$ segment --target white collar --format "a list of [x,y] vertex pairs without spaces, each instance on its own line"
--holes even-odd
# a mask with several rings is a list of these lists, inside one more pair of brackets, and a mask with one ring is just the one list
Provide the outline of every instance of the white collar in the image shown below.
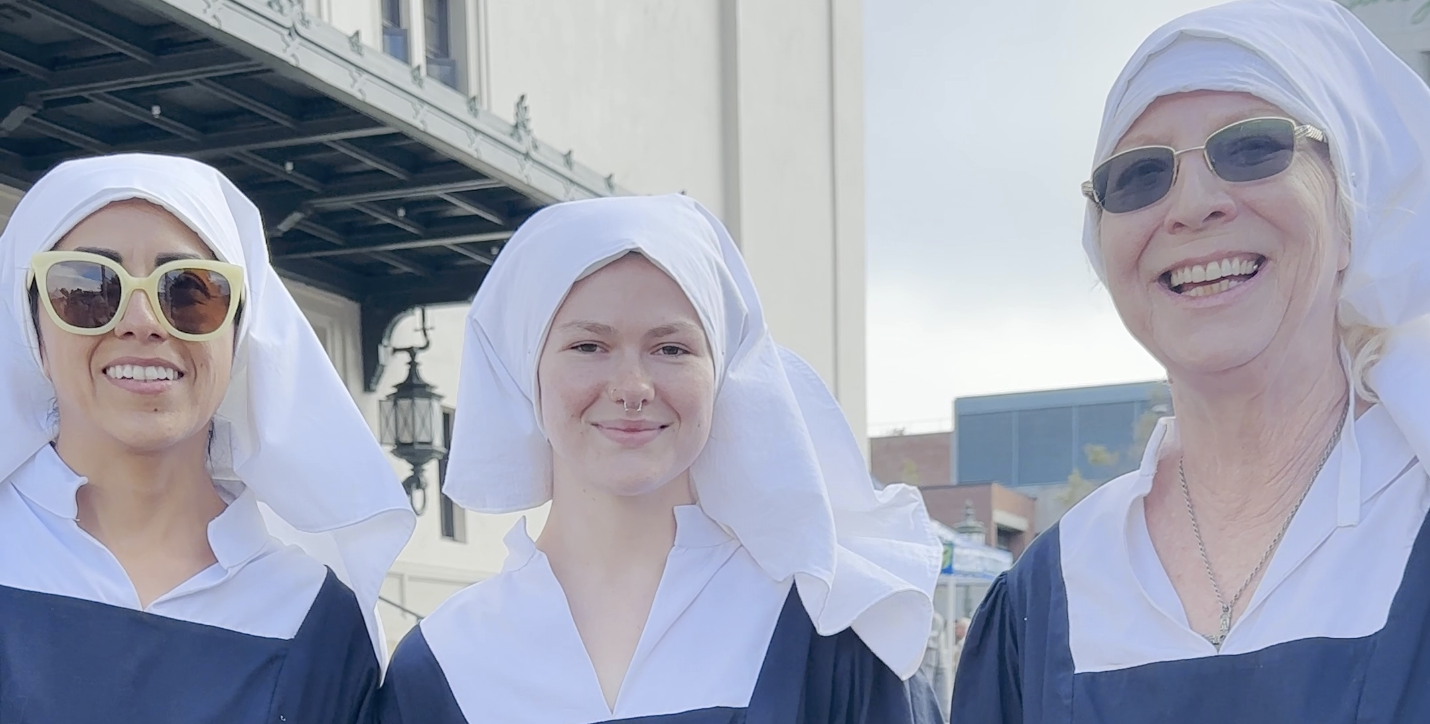
[[[233,571],[258,555],[269,541],[269,535],[253,492],[237,483],[239,489],[235,491],[215,485],[228,505],[208,526],[208,540],[218,563],[227,571]],[[75,472],[60,458],[53,446],[46,445],[11,477],[11,483],[24,497],[57,517],[72,521],[77,518],[76,492],[89,481]]]
[[[728,543],[734,540],[726,530],[713,520],[697,505],[684,505],[673,508],[676,524],[676,533],[673,547],[679,549],[692,549],[713,547]],[[527,531],[526,517],[522,516],[505,535],[503,541],[509,552],[502,568],[503,573],[518,570],[526,566],[541,553]]]
[[[1320,475],[1316,478],[1225,646],[1218,652],[1188,626],[1180,600],[1153,546],[1146,525],[1144,501],[1152,486],[1158,458],[1176,438],[1172,419],[1160,420],[1138,470],[1103,485],[1067,513],[1058,525],[1060,567],[1068,608],[1069,643],[1077,671],[1104,671],[1169,660],[1248,653],[1277,643],[1309,637],[1355,638],[1379,630],[1398,585],[1410,544],[1425,515],[1424,475],[1402,475],[1415,466],[1416,456],[1387,409],[1376,405],[1348,427]],[[1349,566],[1363,579],[1358,597],[1341,597],[1334,613],[1290,616],[1281,615],[1296,599],[1319,586],[1337,586]],[[1348,441],[1362,452],[1354,469],[1343,463]],[[1141,632],[1135,637],[1124,636],[1131,626]],[[1367,548],[1381,552],[1367,559]]]
[[[1334,475],[1335,526],[1353,526],[1359,524],[1363,506],[1393,480],[1416,455],[1383,405],[1376,404],[1358,418],[1347,420],[1338,443],[1317,482]],[[1137,504],[1150,493],[1159,460],[1165,447],[1178,441],[1175,417],[1167,417],[1159,420],[1147,444],[1140,464],[1123,499],[1113,504],[1119,507]],[[1124,524],[1124,533],[1127,516],[1119,515]]]

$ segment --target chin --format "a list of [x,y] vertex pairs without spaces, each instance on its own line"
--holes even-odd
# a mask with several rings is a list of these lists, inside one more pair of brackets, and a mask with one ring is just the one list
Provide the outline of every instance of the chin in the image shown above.
[[604,473],[596,473],[592,478],[602,490],[610,494],[621,497],[640,497],[658,492],[673,481],[677,476],[661,465],[659,469],[637,469],[609,470]]
[[1268,348],[1265,340],[1237,339],[1222,335],[1204,333],[1187,335],[1161,347],[1161,353],[1156,355],[1169,371],[1203,375],[1212,375],[1242,368],[1261,358]]
[[130,415],[105,421],[103,428],[111,437],[125,447],[138,452],[155,453],[170,449],[192,439],[197,435],[207,435],[207,425],[195,425],[193,421],[172,419],[160,413]]

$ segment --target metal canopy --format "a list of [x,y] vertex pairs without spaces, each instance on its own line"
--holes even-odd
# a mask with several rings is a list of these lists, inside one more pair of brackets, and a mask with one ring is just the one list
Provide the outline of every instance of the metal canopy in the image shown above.
[[272,260],[282,275],[361,303],[365,388],[373,392],[381,375],[383,350],[395,320],[415,306],[468,301],[507,238],[536,209],[556,201],[623,193],[610,176],[602,176],[539,144],[531,135],[524,102],[518,102],[516,126],[502,121],[447,86],[312,17],[292,0],[0,0],[0,182],[23,190],[62,160],[98,154],[143,151],[197,157],[221,169],[258,204],[268,225]]

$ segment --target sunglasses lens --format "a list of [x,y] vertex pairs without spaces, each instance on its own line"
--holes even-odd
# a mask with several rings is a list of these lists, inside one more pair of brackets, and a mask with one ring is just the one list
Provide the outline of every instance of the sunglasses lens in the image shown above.
[[186,334],[200,335],[212,333],[219,329],[228,318],[233,298],[231,286],[227,278],[215,271],[199,269],[178,269],[164,274],[159,283],[160,308],[162,312],[175,329]]
[[1142,148],[1122,153],[1110,159],[1095,171],[1092,179],[1095,192],[1104,210],[1111,213],[1125,213],[1151,205],[1166,195],[1171,188],[1175,174],[1175,159],[1171,150],[1164,148]]
[[1282,172],[1290,167],[1296,146],[1295,127],[1291,121],[1283,119],[1252,119],[1223,129],[1207,140],[1206,153],[1213,170],[1220,178],[1230,182],[1243,182],[1264,179]]
[[113,270],[101,264],[83,261],[65,261],[51,266],[46,275],[44,288],[57,317],[65,323],[81,329],[98,329],[112,321],[119,307],[122,297],[121,280]]

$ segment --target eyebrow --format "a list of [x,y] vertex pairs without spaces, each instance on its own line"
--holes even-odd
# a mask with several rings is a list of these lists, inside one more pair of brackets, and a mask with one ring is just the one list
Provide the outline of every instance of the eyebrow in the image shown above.
[[649,337],[656,338],[661,338],[673,336],[682,333],[687,333],[696,334],[700,332],[698,328],[687,322],[675,322],[653,328],[648,334]]
[[[682,321],[662,325],[654,328],[647,332],[646,337],[659,339],[683,333],[700,334],[700,329],[694,325]],[[560,329],[580,329],[596,335],[609,336],[617,336],[616,330],[609,325],[593,321],[577,320],[561,325]]]
[[608,336],[614,336],[616,332],[611,326],[592,321],[578,320],[561,325],[561,329],[580,329],[594,334]]
[[[1250,111],[1249,116],[1245,109],[1212,116],[1215,121],[1209,134],[1225,128],[1230,125],[1255,118],[1280,117],[1289,117],[1289,115],[1269,107]],[[1144,132],[1125,137],[1117,146],[1123,150],[1129,150],[1151,146],[1171,146],[1172,144],[1154,140],[1150,135]],[[1113,154],[1122,152],[1114,150]]]
[[163,253],[155,255],[155,267],[174,261],[185,260],[199,260],[204,258],[197,254],[184,252],[171,252],[169,253]]
[[[155,267],[174,261],[202,259],[201,255],[185,252],[169,252],[155,255]],[[93,254],[107,258],[120,263],[124,261],[123,255],[115,250],[92,247],[77,247],[75,251]]]
[[75,251],[97,255],[110,259],[116,262],[123,263],[123,256],[115,250],[90,247],[77,247]]

